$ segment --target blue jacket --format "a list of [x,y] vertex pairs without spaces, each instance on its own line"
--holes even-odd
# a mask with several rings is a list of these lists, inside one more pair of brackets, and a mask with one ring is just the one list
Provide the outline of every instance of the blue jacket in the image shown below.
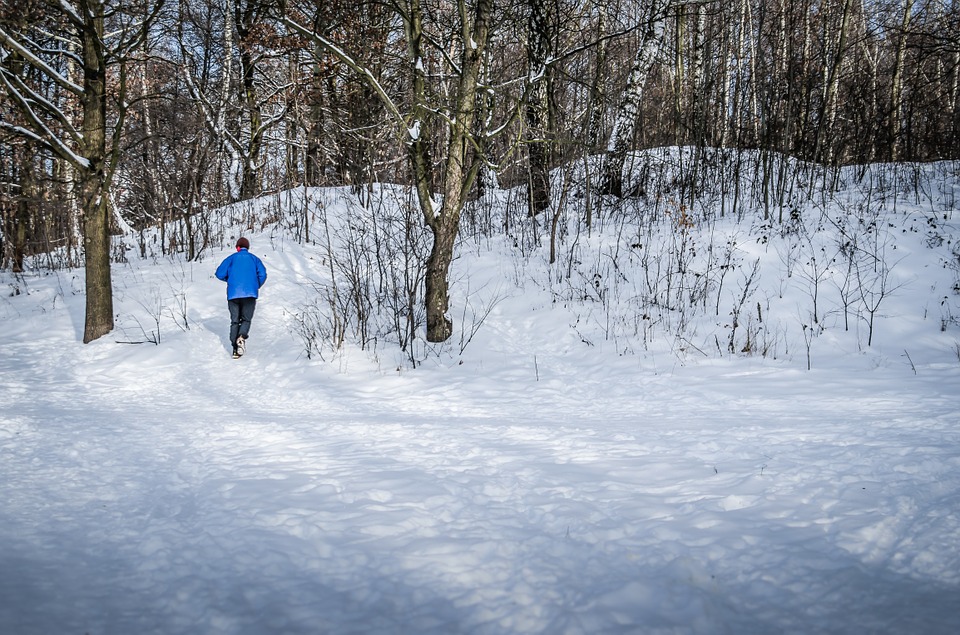
[[266,270],[261,260],[246,249],[242,249],[227,257],[218,267],[215,274],[218,279],[227,282],[227,299],[258,297],[259,288],[265,283],[267,276]]

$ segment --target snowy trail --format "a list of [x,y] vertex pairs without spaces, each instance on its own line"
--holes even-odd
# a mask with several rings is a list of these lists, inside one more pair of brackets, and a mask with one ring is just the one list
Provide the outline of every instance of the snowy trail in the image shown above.
[[[824,400],[799,413],[785,378],[752,376],[750,394],[784,397],[737,396],[734,377],[679,380],[689,392],[668,389],[679,377],[646,380],[648,392],[638,404],[611,399],[612,420],[592,419],[588,398],[538,399],[535,383],[512,386],[482,419],[472,416],[467,380],[443,396],[468,414],[443,413],[440,400],[430,405],[429,383],[396,404],[393,376],[358,385],[334,374],[308,391],[270,373],[272,362],[250,357],[241,366],[221,356],[187,365],[156,357],[150,349],[86,349],[71,368],[51,350],[45,366],[25,359],[33,347],[13,345],[0,366],[10,388],[1,405],[5,413],[28,389],[32,399],[4,424],[0,538],[6,546],[0,622],[18,633],[374,633],[851,632],[953,632],[956,616],[923,608],[953,605],[960,582],[956,536],[960,534],[960,438],[951,399],[919,405],[893,388],[887,398]],[[130,382],[126,374],[139,367],[147,350],[155,362],[144,382]],[[203,358],[220,345],[212,333],[200,333],[193,347]],[[245,386],[256,377],[263,379],[267,397],[253,400]],[[503,416],[526,399],[528,405],[513,418]],[[414,406],[427,401],[425,417]]]

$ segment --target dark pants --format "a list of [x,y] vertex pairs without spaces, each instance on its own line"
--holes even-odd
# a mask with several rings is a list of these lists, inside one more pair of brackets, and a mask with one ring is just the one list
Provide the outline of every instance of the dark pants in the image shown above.
[[230,334],[230,343],[235,349],[238,337],[242,337],[247,340],[256,305],[256,298],[250,297],[227,300],[231,319]]

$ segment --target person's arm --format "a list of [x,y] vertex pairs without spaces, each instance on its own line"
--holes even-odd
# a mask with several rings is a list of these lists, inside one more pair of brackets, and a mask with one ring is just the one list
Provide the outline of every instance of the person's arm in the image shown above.
[[223,281],[227,281],[229,273],[231,259],[232,258],[228,257],[219,265],[215,273],[215,275],[219,280]]
[[262,262],[258,258],[256,267],[257,273],[258,283],[258,287],[262,287],[265,282],[267,278],[267,274],[266,269]]

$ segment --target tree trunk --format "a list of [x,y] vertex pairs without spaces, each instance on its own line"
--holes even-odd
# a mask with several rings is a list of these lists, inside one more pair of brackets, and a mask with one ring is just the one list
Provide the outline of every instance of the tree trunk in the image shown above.
[[603,118],[605,102],[605,95],[604,82],[607,75],[606,66],[608,49],[607,42],[607,14],[608,8],[602,4],[598,9],[598,29],[594,75],[591,86],[589,102],[588,132],[586,142],[588,146],[588,152],[593,152],[600,142],[603,125]]
[[83,234],[86,281],[86,310],[83,342],[88,343],[112,331],[114,323],[110,260],[110,229],[107,200],[106,159],[106,72],[104,64],[103,33],[103,4],[98,11],[83,12],[84,21],[82,53],[84,62],[83,81],[84,90],[82,95],[83,127],[82,155],[88,163],[78,171],[79,196],[83,217]]
[[685,71],[683,58],[684,52],[684,41],[686,37],[686,5],[680,5],[677,9],[674,21],[673,80],[672,92],[673,96],[673,128],[672,135],[676,146],[684,145],[683,136],[683,123],[682,118],[685,111],[684,96],[684,80]]
[[632,146],[634,134],[639,121],[640,111],[647,76],[662,45],[665,35],[666,14],[672,0],[653,0],[649,12],[641,43],[634,60],[620,107],[608,143],[602,192],[619,197],[623,197],[623,171],[627,154]]
[[260,177],[259,166],[262,141],[262,117],[254,81],[255,65],[252,58],[247,52],[241,53],[244,104],[248,114],[248,138],[246,147],[242,153],[243,159],[243,169],[241,185],[241,199],[247,200],[256,196],[260,193]]
[[534,83],[529,94],[526,109],[529,173],[528,215],[532,217],[550,207],[550,170],[552,161],[551,142],[553,136],[551,111],[552,71],[548,64],[552,55],[553,3],[531,0],[528,24],[528,56],[529,76]]
[[[237,148],[243,161],[240,189],[240,199],[245,200],[258,196],[261,190],[259,165],[263,131],[263,120],[256,83],[257,64],[258,56],[254,50],[255,43],[254,28],[258,25],[260,7],[257,0],[236,3],[234,16],[240,61],[240,98],[247,116],[247,135],[242,147]],[[227,50],[225,55],[231,55],[233,51]]]
[[12,239],[12,272],[18,273],[23,271],[30,217],[30,205],[35,201],[36,191],[36,184],[33,149],[26,145],[19,153],[20,162],[20,193],[13,212],[12,232],[10,232]]
[[449,292],[448,288],[449,270],[452,260],[457,232],[453,227],[432,227],[433,241],[430,254],[426,263],[425,280],[426,336],[428,342],[444,342],[452,335],[452,322],[447,315],[449,307]]
[[309,186],[318,186],[322,183],[324,165],[323,152],[324,121],[323,100],[323,79],[320,64],[317,60],[321,57],[322,51],[319,46],[315,45],[314,58],[311,68],[311,83],[310,88],[307,92],[308,107],[307,142],[305,157],[305,183]]
[[[310,28],[285,15],[281,21],[295,32],[310,39],[354,71],[370,87],[403,132],[403,142],[409,162],[412,184],[426,225],[433,237],[430,254],[425,265],[425,305],[428,342],[444,342],[452,335],[452,323],[447,314],[449,306],[448,276],[459,231],[460,216],[482,162],[478,149],[481,144],[472,135],[478,102],[479,84],[490,34],[490,22],[493,12],[493,0],[459,0],[454,4],[461,29],[449,43],[443,42],[435,49],[444,68],[431,76],[431,81],[441,83],[436,94],[428,94],[426,67],[432,61],[423,54],[423,13],[420,0],[407,0],[397,9],[404,25],[412,83],[409,114],[403,114],[373,73],[339,44],[335,44]],[[434,165],[430,150],[433,136],[444,139],[446,150],[438,180],[442,187],[439,203],[434,201]],[[458,64],[448,60],[459,48],[462,54]],[[450,86],[447,80],[456,82],[456,86]]]
[[409,54],[413,79],[413,93],[412,124],[407,132],[408,140],[407,144],[414,185],[420,207],[425,219],[425,223],[429,226],[435,213],[432,197],[433,177],[430,130],[429,122],[430,110],[426,93],[426,74],[424,66],[422,47],[423,29],[420,0],[411,0],[409,18],[406,24]]
[[852,7],[852,0],[844,0],[837,36],[836,47],[832,61],[825,69],[824,95],[818,125],[815,148],[815,159],[826,165],[833,164],[836,149],[834,143],[827,143],[827,136],[834,133],[834,123],[836,119],[839,83],[846,46],[848,26]]
[[898,148],[898,142],[901,130],[902,104],[901,96],[902,88],[902,78],[905,59],[907,34],[909,30],[913,10],[914,0],[905,0],[900,34],[898,34],[893,75],[891,82],[890,148],[889,157],[891,162],[895,162],[899,159]]
[[[467,153],[477,99],[478,85],[483,59],[483,52],[489,37],[489,23],[493,6],[492,0],[477,0],[471,20],[464,0],[459,1],[462,33],[462,56],[456,96],[448,131],[449,137],[443,179],[443,200],[437,212],[427,195],[426,206],[423,194],[429,192],[429,184],[418,180],[417,186],[426,223],[433,235],[433,244],[426,265],[425,304],[428,342],[444,342],[452,335],[452,322],[447,316],[449,305],[448,277],[459,227],[460,214],[480,162],[474,161],[468,166]],[[418,177],[424,173],[426,156],[421,152],[414,157],[414,167]],[[420,58],[418,54],[413,58],[415,66]]]

